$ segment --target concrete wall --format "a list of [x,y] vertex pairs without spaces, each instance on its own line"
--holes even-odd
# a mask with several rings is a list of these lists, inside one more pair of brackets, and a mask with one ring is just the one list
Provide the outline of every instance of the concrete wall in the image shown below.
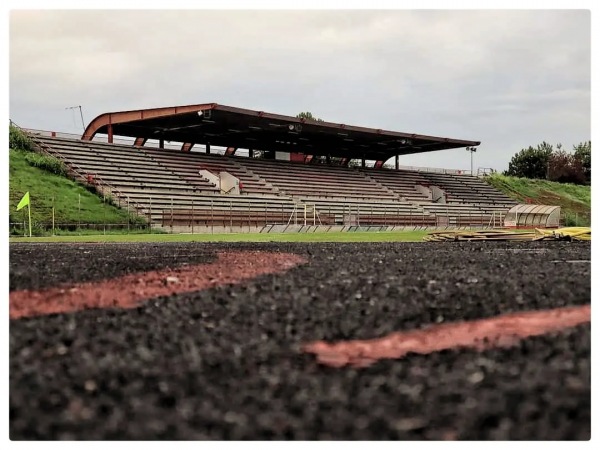
[[211,183],[213,183],[218,189],[220,186],[220,177],[207,170],[204,170],[204,169],[199,171],[199,173],[202,177],[206,179]]
[[228,173],[229,172],[221,171],[219,175],[221,182],[220,186],[221,192],[229,194],[238,195],[240,194],[240,190],[239,186],[240,182],[238,178]]
[[425,196],[431,201],[432,197],[432,192],[430,188],[422,185],[416,184],[415,186],[417,191],[424,195]]
[[291,225],[244,226],[192,226],[154,227],[168,233],[197,234],[249,233],[291,233],[356,232],[406,231],[421,230],[457,230],[482,229],[481,225],[472,227],[466,226],[462,227],[452,226],[390,226],[373,226],[335,225],[331,226],[327,225]]
[[437,186],[430,186],[432,196],[432,200],[436,203],[441,203],[445,204],[446,202],[446,195],[445,191]]
[[290,161],[290,153],[286,152],[277,152],[276,150],[275,155],[275,159],[277,160]]

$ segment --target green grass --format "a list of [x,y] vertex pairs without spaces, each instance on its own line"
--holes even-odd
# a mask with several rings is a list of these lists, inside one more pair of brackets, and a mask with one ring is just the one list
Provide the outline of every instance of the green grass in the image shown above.
[[485,178],[488,183],[515,199],[520,201],[529,198],[537,199],[540,198],[554,198],[559,201],[578,202],[584,207],[590,208],[591,204],[591,187],[565,183],[560,183],[544,180],[522,178],[506,176],[497,174]]
[[40,237],[27,238],[23,237],[10,237],[10,243],[25,242],[151,242],[420,242],[429,231],[417,231],[385,232],[328,232],[306,233],[236,233],[214,234],[121,234],[66,236]]
[[50,173],[39,168],[31,166],[26,159],[28,152],[13,150],[9,150],[9,191],[10,222],[22,223],[27,213],[27,207],[17,212],[16,207],[19,201],[26,191],[30,192],[32,223],[52,223],[52,206],[54,201],[55,213],[55,223],[67,223],[74,224],[78,223],[105,224],[126,224],[129,217],[127,211],[103,202],[102,198],[89,191],[82,185],[62,176]]
[[565,183],[560,183],[544,180],[538,180],[506,176],[498,174],[494,174],[485,178],[488,183],[520,203],[526,203],[528,199],[532,199],[539,204],[560,206],[562,212],[567,219],[567,224],[571,226],[589,226],[591,213],[591,187]]

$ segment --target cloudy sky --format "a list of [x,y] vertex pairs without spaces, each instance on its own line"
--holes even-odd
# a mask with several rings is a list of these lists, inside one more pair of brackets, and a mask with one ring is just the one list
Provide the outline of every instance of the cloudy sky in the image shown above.
[[[328,121],[407,132],[482,141],[475,158],[475,166],[505,170],[512,155],[522,148],[545,141],[571,146],[590,138],[590,12],[585,10],[383,11],[174,11],[60,11],[10,11],[9,50],[10,118],[23,127],[81,133],[81,119],[66,107],[81,105],[86,124],[102,112],[211,102],[290,115],[306,110]],[[400,164],[465,169],[469,167],[469,154],[462,149],[403,157]]]

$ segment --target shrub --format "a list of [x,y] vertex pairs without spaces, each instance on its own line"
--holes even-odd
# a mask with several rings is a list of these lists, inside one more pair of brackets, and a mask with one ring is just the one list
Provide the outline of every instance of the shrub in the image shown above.
[[22,130],[15,126],[11,125],[9,127],[9,148],[17,150],[26,151],[33,151],[33,143],[29,138]]
[[67,176],[67,169],[63,162],[55,158],[50,156],[42,155],[35,153],[28,153],[25,157],[27,163],[33,166],[54,174],[62,176]]
[[564,225],[567,227],[573,227],[590,226],[590,218],[588,214],[583,213],[563,212]]

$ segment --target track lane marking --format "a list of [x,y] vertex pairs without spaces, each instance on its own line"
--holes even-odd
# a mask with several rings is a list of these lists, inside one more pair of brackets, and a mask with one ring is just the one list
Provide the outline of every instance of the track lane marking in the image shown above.
[[365,367],[383,359],[399,359],[410,353],[428,354],[445,350],[463,348],[473,348],[481,350],[497,347],[513,346],[524,338],[546,334],[591,322],[591,308],[589,304],[581,306],[560,308],[548,310],[511,313],[491,318],[432,326],[422,329],[393,333],[381,338],[366,340],[354,340],[331,343],[319,341],[306,344],[301,348],[305,352],[315,355],[319,363],[333,367],[351,366],[356,367]]
[[69,312],[94,308],[134,308],[151,298],[192,292],[227,284],[234,284],[266,274],[283,272],[307,261],[297,254],[269,252],[249,251],[247,252],[218,252],[216,262],[130,274],[111,279],[91,282],[78,283],[68,286],[53,287],[36,291],[24,290],[10,292],[10,319]]

